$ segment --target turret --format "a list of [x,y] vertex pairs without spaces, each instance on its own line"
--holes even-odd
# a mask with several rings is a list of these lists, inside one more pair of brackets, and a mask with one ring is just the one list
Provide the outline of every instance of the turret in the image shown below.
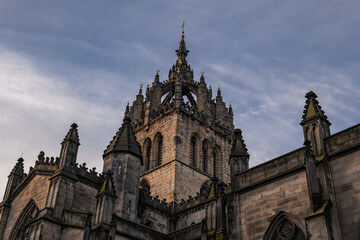
[[137,100],[133,101],[133,105],[131,108],[131,118],[134,120],[141,120],[143,116],[144,112],[144,97],[142,93],[142,90],[143,84],[140,84],[140,87],[138,95],[137,94],[136,99]]
[[109,170],[106,174],[102,185],[97,195],[96,196],[97,201],[96,204],[96,209],[94,219],[94,225],[103,224],[110,225],[116,197],[116,193],[114,184],[113,179],[113,175],[112,171]]
[[23,158],[19,158],[13,169],[10,173],[8,177],[7,187],[6,188],[4,196],[4,200],[8,198],[16,187],[17,187],[24,177],[24,169]]
[[137,215],[137,208],[139,189],[140,168],[142,164],[142,156],[140,146],[135,137],[131,124],[131,120],[129,116],[125,115],[122,126],[121,127],[105,150],[103,156],[104,161],[103,172],[113,171],[114,175],[113,177],[116,194],[116,198],[114,206],[114,211],[116,215],[135,222]]
[[204,73],[202,70],[201,74],[198,91],[197,106],[200,112],[205,112],[205,114],[209,114],[210,112],[208,108],[208,101],[209,103],[208,96],[208,91],[205,80]]
[[320,157],[325,155],[325,152],[323,138],[330,136],[330,127],[331,123],[327,119],[327,117],[319,104],[317,100],[317,96],[314,92],[310,91],[304,96],[307,98],[303,113],[302,120],[300,124],[303,128],[304,135],[304,139],[311,141],[313,152],[316,157]]
[[[75,173],[75,166],[78,149],[80,144],[79,140],[79,136],[77,128],[79,126],[74,122],[61,144],[62,145],[60,154],[59,167],[49,179],[50,181],[49,189],[46,201],[46,207],[53,209],[53,217],[57,219],[61,219],[64,209],[69,209],[71,208],[74,195],[74,189],[75,183],[78,179]],[[38,157],[38,162],[40,163],[44,162],[44,153],[41,151]]]
[[60,154],[60,162],[59,167],[61,168],[65,166],[69,167],[75,165],[79,146],[80,145],[78,132],[77,127],[79,126],[75,123],[73,123],[69,131],[65,137],[61,144],[62,146]]
[[236,186],[235,175],[239,174],[240,173],[249,169],[249,159],[250,155],[249,154],[242,136],[242,131],[239,129],[235,129],[234,134],[234,138],[230,156],[231,174],[231,180],[232,188],[233,190],[239,186]]

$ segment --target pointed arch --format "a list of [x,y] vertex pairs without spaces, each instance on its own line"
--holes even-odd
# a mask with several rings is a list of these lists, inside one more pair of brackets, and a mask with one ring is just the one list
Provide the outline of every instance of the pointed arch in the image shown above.
[[306,236],[306,231],[301,221],[291,214],[287,213],[283,211],[280,211],[272,220],[267,230],[266,231],[263,239],[266,240],[275,240],[279,239],[290,240],[303,240],[307,239]]
[[190,166],[192,166],[196,168],[200,168],[199,160],[200,156],[199,149],[199,136],[197,133],[193,133],[191,138],[190,141]]
[[34,219],[36,219],[39,213],[39,209],[32,198],[30,200],[26,205],[17,220],[15,226],[10,235],[9,239],[14,240],[23,239],[27,239],[31,232],[31,224]]
[[154,159],[153,167],[156,167],[162,165],[163,147],[163,137],[161,133],[159,132],[155,135],[154,140],[154,155],[153,159]]
[[143,168],[144,172],[150,170],[151,153],[151,140],[152,139],[148,138],[144,141],[143,148],[143,152],[144,166]]

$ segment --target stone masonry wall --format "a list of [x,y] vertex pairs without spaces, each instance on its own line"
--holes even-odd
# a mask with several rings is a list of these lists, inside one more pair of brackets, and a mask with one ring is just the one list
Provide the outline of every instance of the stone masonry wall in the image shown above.
[[242,193],[237,193],[237,195],[234,199],[236,207],[240,212],[237,213],[238,217],[238,221],[234,221],[240,226],[234,227],[234,230],[239,229],[244,239],[255,240],[263,238],[264,234],[271,222],[272,218],[281,211],[284,211],[293,215],[296,217],[305,225],[304,217],[310,206],[307,186],[306,171],[300,172],[267,184],[263,186],[255,188],[249,191]]
[[37,207],[41,210],[45,207],[48,190],[49,186],[49,182],[48,180],[49,176],[43,175],[36,175],[32,180],[11,203],[11,207],[7,224],[6,229],[4,235],[4,239],[8,239],[10,234],[14,227],[18,219],[24,208],[31,199],[33,199]]
[[196,192],[200,192],[200,188],[203,183],[210,178],[197,170],[186,165],[181,162],[176,161],[175,166],[175,177],[174,181],[175,187],[175,192],[174,190],[175,195],[174,199],[177,203],[181,201],[181,199],[187,200],[189,197],[189,195],[193,197],[196,196]]
[[167,202],[171,202],[174,201],[175,185],[174,186],[175,170],[175,161],[168,163],[157,168],[142,175],[140,179],[140,181],[145,178],[148,182],[149,182],[150,186],[151,195],[154,196],[158,195],[160,200],[166,199]]
[[336,159],[330,161],[330,165],[332,173],[339,214],[341,230],[343,236],[343,240],[358,239],[360,238],[360,163],[360,150]]
[[72,209],[94,212],[95,212],[96,203],[96,199],[95,197],[98,191],[98,190],[94,188],[79,182],[76,182],[75,185],[73,202],[72,203]]

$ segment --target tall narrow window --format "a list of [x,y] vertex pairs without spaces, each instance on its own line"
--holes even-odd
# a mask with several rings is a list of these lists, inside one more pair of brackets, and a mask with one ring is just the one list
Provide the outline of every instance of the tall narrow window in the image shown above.
[[162,164],[163,148],[163,136],[159,133],[157,133],[154,138],[154,146],[153,163],[153,167],[160,166]]
[[160,134],[158,142],[158,155],[157,164],[159,167],[162,163],[162,158],[163,142],[163,138]]
[[208,155],[209,149],[209,145],[207,141],[205,140],[203,141],[202,150],[202,170],[205,172],[209,171],[208,170],[208,161],[209,157]]
[[196,167],[196,140],[194,135],[192,138],[191,136],[190,143],[190,164],[191,166]]
[[216,170],[217,164],[216,166],[217,158],[217,153],[216,149],[214,149],[213,154],[213,176],[216,176]]
[[213,172],[212,171],[213,176],[215,176],[219,178],[221,178],[222,171],[221,156],[221,148],[217,145],[216,145],[213,150],[213,170],[212,168]]
[[151,149],[151,141],[149,138],[145,140],[144,147],[144,152],[145,154],[144,159],[145,157],[144,162],[144,171],[148,171],[150,169],[150,165]]

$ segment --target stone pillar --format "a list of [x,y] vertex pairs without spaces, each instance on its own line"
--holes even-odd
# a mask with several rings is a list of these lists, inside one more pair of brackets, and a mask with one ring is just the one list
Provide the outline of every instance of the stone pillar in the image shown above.
[[183,100],[182,97],[182,86],[181,82],[177,80],[175,83],[174,100],[174,108],[179,109],[181,106]]

